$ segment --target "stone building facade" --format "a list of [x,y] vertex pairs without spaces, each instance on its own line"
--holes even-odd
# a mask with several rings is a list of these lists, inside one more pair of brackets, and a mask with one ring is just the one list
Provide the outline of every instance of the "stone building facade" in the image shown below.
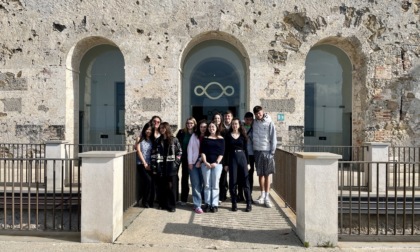
[[[256,105],[262,105],[274,120],[280,141],[285,145],[299,145],[311,137],[324,141],[322,131],[319,135],[313,121],[318,121],[323,110],[323,127],[334,134],[341,132],[331,125],[336,124],[348,131],[345,145],[358,145],[367,141],[382,141],[400,145],[420,145],[420,0],[322,0],[316,1],[264,0],[226,0],[208,1],[186,0],[88,0],[0,0],[0,45],[0,142],[36,143],[51,139],[60,139],[75,143],[106,143],[112,134],[120,135],[113,143],[131,143],[143,125],[154,115],[158,115],[176,128],[181,128],[194,109],[205,115],[206,104],[220,109],[233,108],[239,118]],[[347,77],[339,73],[341,92],[346,101],[331,106],[315,102],[308,93],[309,88],[323,92],[321,86],[313,88],[308,78],[310,51],[325,46],[330,50],[340,50],[350,63]],[[192,83],[199,69],[210,69],[218,62],[224,66],[217,69],[219,75],[225,69],[236,69],[236,75],[228,77],[236,85],[230,86],[215,80],[207,83]],[[194,101],[206,94],[209,98],[198,107],[191,106]],[[317,54],[313,54],[311,68],[317,68]],[[216,101],[212,92],[220,93],[224,100]],[[110,134],[100,125],[110,124]],[[336,94],[332,94],[321,99],[331,100]],[[335,114],[340,118],[329,121]],[[212,57],[218,59],[211,64]]]

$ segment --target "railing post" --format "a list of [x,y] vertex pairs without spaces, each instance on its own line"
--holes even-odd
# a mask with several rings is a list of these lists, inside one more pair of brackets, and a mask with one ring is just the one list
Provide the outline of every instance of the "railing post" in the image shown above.
[[87,243],[90,242],[104,242],[111,243],[115,241],[118,236],[122,233],[123,227],[123,155],[127,152],[123,151],[92,151],[78,154],[82,159],[81,180],[83,184],[81,215],[81,242]]
[[[63,176],[61,166],[61,162],[47,161],[47,182],[46,180],[47,186],[47,191],[52,191],[54,188],[54,181],[55,183],[55,190],[61,190],[62,186],[61,180]],[[45,149],[45,158],[54,159],[60,159],[65,158],[65,144],[68,141],[58,140],[50,140],[46,142]],[[54,174],[54,169],[55,171],[55,177]]]
[[[364,153],[365,161],[372,162],[389,162],[389,155],[388,151],[389,145],[388,143],[376,142],[367,142],[363,144],[364,148]],[[379,189],[378,193],[386,192],[386,165],[383,163],[378,166],[373,164],[370,165],[369,170],[368,180],[369,191],[372,192],[377,188]],[[378,173],[379,170],[379,175]]]
[[343,156],[335,154],[320,152],[296,152],[297,157],[296,214],[296,223],[297,233],[300,239],[304,242],[305,246],[336,246],[338,239],[338,194],[337,190],[338,186],[338,160]]

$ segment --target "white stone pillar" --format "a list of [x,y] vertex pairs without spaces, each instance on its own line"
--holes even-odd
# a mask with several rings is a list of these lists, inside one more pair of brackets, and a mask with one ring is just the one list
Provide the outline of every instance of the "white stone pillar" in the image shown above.
[[[368,184],[370,192],[382,193],[386,192],[386,164],[378,164],[380,165],[372,164],[369,169]],[[364,153],[365,161],[374,162],[389,162],[389,154],[388,150],[389,146],[389,143],[375,142],[367,142],[363,144],[364,148]],[[379,169],[379,174],[377,173]]]
[[[55,190],[61,190],[62,186],[61,182],[62,180],[62,176],[65,176],[65,171],[62,171],[62,161],[60,160],[55,161],[55,164],[52,160],[48,160],[47,163],[47,191],[52,191],[54,188],[54,181],[55,183]],[[51,140],[46,142],[45,157],[55,159],[61,159],[65,158],[65,144],[68,141],[56,140]],[[55,176],[53,175],[55,170]]]
[[338,160],[343,156],[335,154],[320,152],[297,152],[297,165],[296,198],[297,202],[296,207],[296,218],[297,233],[300,239],[304,242],[305,246],[336,246],[338,239]]
[[123,227],[123,155],[127,153],[124,151],[92,151],[78,154],[82,159],[81,175],[82,187],[81,225],[81,242],[87,243],[90,242],[102,242],[111,243],[115,241],[118,236],[122,233]]

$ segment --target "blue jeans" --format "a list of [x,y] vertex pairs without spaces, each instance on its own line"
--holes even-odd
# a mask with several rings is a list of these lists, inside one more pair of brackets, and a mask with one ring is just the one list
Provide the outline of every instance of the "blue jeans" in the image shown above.
[[222,168],[222,164],[218,164],[215,168],[208,169],[203,163],[201,167],[204,183],[204,193],[205,203],[211,206],[217,207],[219,203],[219,182],[223,167]]
[[189,171],[191,183],[192,191],[192,195],[194,207],[195,208],[201,207],[202,199],[201,194],[203,187],[203,178],[201,168],[197,168],[194,164],[192,170],[188,169]]

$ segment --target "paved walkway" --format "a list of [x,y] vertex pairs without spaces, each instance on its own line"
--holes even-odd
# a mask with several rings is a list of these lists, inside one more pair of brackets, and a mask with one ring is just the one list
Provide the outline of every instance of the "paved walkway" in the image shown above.
[[[192,210],[192,205],[179,206],[175,213],[154,209],[132,208],[126,213],[124,222],[126,229],[118,239],[112,244],[98,243],[92,244],[80,243],[80,233],[57,233],[45,235],[40,231],[37,237],[24,235],[20,233],[9,235],[0,235],[0,251],[169,251],[173,252],[182,251],[204,251],[211,250],[234,251],[329,251],[375,251],[379,252],[392,251],[420,251],[420,243],[362,243],[340,242],[337,248],[304,248],[302,244],[293,231],[294,221],[293,216],[276,195],[272,193],[274,208],[268,208],[257,205],[253,205],[253,211],[249,213],[245,212],[245,204],[239,204],[237,213],[231,211],[229,202],[222,203],[218,213],[195,214]],[[257,198],[257,191],[252,197]]]
[[[187,249],[185,250],[206,249],[228,250],[235,249],[265,249],[272,250],[280,248],[292,247],[301,248],[302,244],[292,229],[292,224],[278,206],[270,208],[259,205],[253,205],[253,211],[249,213],[245,211],[245,203],[239,203],[237,213],[230,210],[231,204],[228,202],[223,202],[219,208],[218,213],[213,213],[195,214],[192,210],[192,203],[185,206],[178,206],[176,213],[170,213],[166,211],[154,209],[145,209],[138,216],[117,240],[116,244],[137,244],[145,247],[167,249]],[[254,194],[254,199],[258,196]]]

